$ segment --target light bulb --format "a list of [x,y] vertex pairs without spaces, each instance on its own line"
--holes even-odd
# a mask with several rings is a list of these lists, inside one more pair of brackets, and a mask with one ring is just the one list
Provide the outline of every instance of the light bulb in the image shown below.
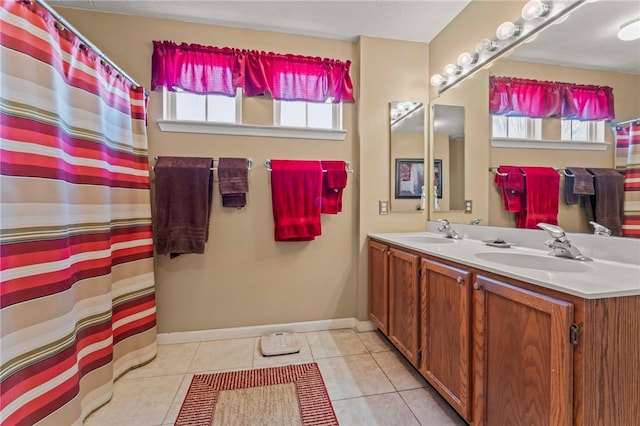
[[440,74],[435,74],[430,78],[431,85],[436,86],[440,86],[446,83],[448,79]]
[[453,64],[449,64],[445,66],[443,70],[444,74],[450,77],[453,77],[461,73],[462,69],[460,66]]
[[498,28],[496,32],[496,37],[500,40],[506,40],[519,34],[521,30],[521,27],[511,22],[503,22]]
[[530,0],[523,8],[521,14],[523,19],[527,20],[531,20],[542,17],[548,14],[551,7],[546,3],[540,0]]
[[471,54],[473,53],[463,52],[465,53],[460,54],[457,59],[457,64],[462,67],[468,66],[476,63],[478,59],[478,54],[476,53]]
[[480,53],[493,51],[497,49],[497,43],[489,39],[482,39],[476,46],[476,52],[480,54]]

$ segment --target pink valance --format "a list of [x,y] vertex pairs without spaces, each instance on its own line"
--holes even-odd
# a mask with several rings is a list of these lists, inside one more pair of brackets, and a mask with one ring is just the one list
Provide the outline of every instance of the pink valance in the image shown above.
[[152,59],[152,90],[162,87],[172,91],[179,89],[192,93],[234,96],[237,88],[242,88],[245,96],[255,96],[269,93],[276,100],[295,100],[313,102],[353,102],[353,87],[349,71],[351,62],[332,59],[234,49],[183,43],[179,45],[170,41],[154,41],[154,49]]
[[521,116],[535,118],[545,118],[554,117],[579,120],[611,120],[615,119],[613,89],[607,86],[585,85],[548,81],[542,81],[505,77],[490,76],[489,85],[489,108],[491,114],[498,115]]

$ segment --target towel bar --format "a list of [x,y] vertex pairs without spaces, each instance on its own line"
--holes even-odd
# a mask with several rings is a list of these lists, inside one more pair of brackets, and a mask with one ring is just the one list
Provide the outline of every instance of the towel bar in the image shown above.
[[[501,173],[497,171],[499,167],[495,166],[489,166],[488,171],[491,172],[493,171],[496,175],[502,176],[506,177],[509,174]],[[562,175],[564,173],[566,176],[566,172],[564,170],[564,168],[554,168],[558,174]]]
[[[353,169],[351,167],[351,162],[349,161],[345,161],[346,165],[346,169],[347,173],[353,173]],[[265,159],[264,164],[267,169],[267,171],[271,172],[272,171],[271,166],[271,160],[266,160]],[[323,169],[322,172],[326,173],[328,171]]]
[[[252,157],[247,159],[248,166],[248,170],[251,170],[253,163]],[[212,158],[212,161],[217,162],[215,161],[219,161],[219,159],[217,158]],[[217,167],[212,167],[211,170],[213,171],[217,171]],[[157,155],[154,159],[156,162],[158,159]],[[155,168],[155,166],[153,166],[152,169],[153,171]]]

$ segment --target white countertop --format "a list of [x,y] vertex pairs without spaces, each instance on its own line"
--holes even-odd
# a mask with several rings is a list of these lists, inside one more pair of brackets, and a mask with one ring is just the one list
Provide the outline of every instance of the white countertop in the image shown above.
[[[595,258],[591,261],[581,261],[556,257],[549,254],[549,250],[540,250],[518,246],[507,248],[498,248],[487,246],[483,241],[471,239],[448,240],[452,243],[429,243],[417,242],[416,236],[438,239],[444,239],[442,234],[426,232],[414,232],[412,233],[378,233],[368,234],[372,238],[402,247],[487,271],[529,283],[571,294],[587,299],[593,299],[636,295],[640,295],[640,265],[612,261]],[[475,255],[484,256],[484,253],[496,253],[500,254],[511,253],[526,256],[547,256],[551,259],[546,270],[515,266],[483,259]],[[579,271],[568,272],[553,270],[553,265],[565,266],[557,262],[570,262],[567,269],[579,269]]]

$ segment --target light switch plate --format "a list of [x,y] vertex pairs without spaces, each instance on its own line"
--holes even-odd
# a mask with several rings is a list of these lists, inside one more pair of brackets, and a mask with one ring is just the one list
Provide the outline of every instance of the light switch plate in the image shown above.
[[387,215],[388,213],[388,200],[379,200],[379,215]]
[[468,214],[472,213],[472,200],[465,200],[465,213]]

